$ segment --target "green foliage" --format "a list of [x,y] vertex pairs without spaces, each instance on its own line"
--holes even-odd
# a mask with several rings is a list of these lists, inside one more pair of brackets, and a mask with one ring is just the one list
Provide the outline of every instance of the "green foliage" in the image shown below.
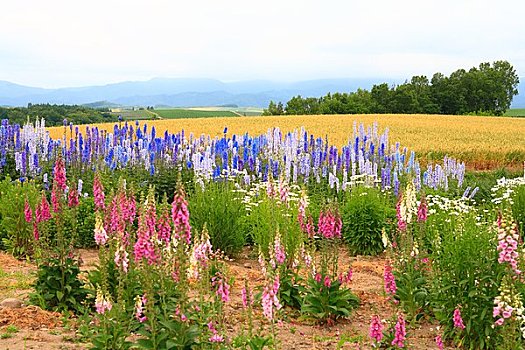
[[39,267],[34,287],[35,291],[30,298],[32,303],[36,304],[47,310],[70,311],[68,310],[77,311],[82,308],[82,301],[84,301],[87,295],[86,289],[84,289],[83,284],[79,277],[80,270],[78,261],[70,256],[62,260],[55,258],[47,258]]
[[6,177],[0,184],[0,236],[1,240],[0,247],[16,257],[21,257],[30,256],[33,251],[34,240],[33,235],[33,228],[31,224],[26,222],[24,213],[25,201],[27,199],[33,209],[39,197],[39,193],[36,185],[32,182],[26,182],[22,183],[17,180],[12,181],[10,177]]
[[354,295],[350,289],[342,285],[337,279],[331,282],[330,286],[324,285],[325,276],[321,276],[318,282],[311,275],[308,280],[308,284],[306,290],[306,295],[301,310],[303,314],[320,322],[331,322],[340,317],[350,317],[351,311],[359,305],[359,301],[358,297]]
[[426,274],[426,266],[421,260],[419,256],[408,258],[396,267],[395,278],[397,289],[395,297],[399,302],[409,320],[418,320],[425,315],[429,313],[429,301],[430,303],[428,282]]
[[518,226],[518,230],[523,238],[524,237],[525,231],[525,186],[519,186],[514,189],[514,192],[512,198],[512,209],[513,217],[516,222]]
[[279,289],[278,298],[282,305],[291,307],[297,309],[301,309],[305,292],[305,289],[303,285],[304,281],[299,274],[289,269],[284,266],[284,268],[281,268],[280,279],[280,285]]
[[262,350],[266,348],[271,348],[273,344],[272,336],[267,336],[255,335],[251,337],[243,334],[237,336],[233,339],[232,344],[233,348],[237,349],[250,350]]
[[82,198],[79,202],[78,212],[77,217],[77,238],[75,242],[76,247],[85,248],[90,248],[95,247],[94,234],[95,221],[94,212],[94,201],[92,197],[88,197],[86,198]]
[[413,76],[411,80],[399,85],[390,87],[385,83],[374,85],[370,91],[359,89],[355,92],[347,93],[330,93],[320,98],[303,98],[299,95],[289,100],[284,109],[281,103],[276,105],[272,100],[263,115],[328,114],[394,113],[411,114],[453,114],[502,115],[509,108],[513,98],[518,93],[517,88],[519,79],[513,67],[506,61],[496,61],[492,63],[482,63],[477,67],[471,68],[468,72],[463,69],[459,69],[447,77],[440,73],[435,73],[430,81],[426,76]]
[[223,251],[228,255],[237,253],[245,246],[245,234],[242,228],[241,222],[244,215],[244,206],[239,198],[240,197],[234,190],[233,184],[226,182],[211,182],[206,185],[205,190],[199,187],[188,197],[191,224],[195,232],[200,232],[206,226],[209,233],[212,246]]
[[77,125],[80,124],[85,124],[109,122],[115,122],[119,119],[106,111],[108,110],[90,108],[85,106],[71,105],[32,104],[27,107],[4,108],[0,107],[0,119],[7,119],[12,123],[17,123],[22,125],[28,121],[32,122],[43,117],[46,121],[46,126],[59,126],[63,125],[63,120],[67,119],[68,123],[72,122]]
[[495,349],[498,342],[498,329],[493,327],[494,320],[492,314],[494,303],[494,298],[499,294],[498,290],[503,273],[504,267],[497,262],[497,256],[495,234],[490,225],[478,226],[473,215],[467,215],[462,223],[455,225],[454,229],[441,231],[441,239],[437,240],[434,248],[433,267],[433,279],[430,287],[433,311],[436,317],[444,327],[444,338],[454,338],[456,334],[452,322],[454,310],[459,306],[466,328],[457,337],[457,344],[470,349]]
[[341,209],[343,224],[342,235],[352,253],[363,255],[375,255],[381,253],[385,248],[382,241],[382,229],[385,228],[388,216],[396,215],[384,203],[384,199],[381,198],[381,194],[378,190],[371,188],[360,189],[356,188],[349,193],[344,204]]

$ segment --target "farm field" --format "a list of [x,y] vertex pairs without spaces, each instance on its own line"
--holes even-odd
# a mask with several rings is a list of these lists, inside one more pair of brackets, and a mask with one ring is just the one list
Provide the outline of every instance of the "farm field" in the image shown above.
[[[306,130],[318,136],[327,137],[331,143],[341,146],[346,143],[353,134],[354,122],[371,125],[376,121],[380,129],[389,127],[389,135],[391,142],[399,142],[410,150],[414,150],[422,161],[441,160],[445,154],[466,161],[468,168],[480,170],[493,169],[504,166],[520,168],[525,158],[525,119],[515,118],[429,115],[324,115],[322,116],[293,116],[239,117],[195,119],[187,119],[148,121],[148,126],[155,126],[158,132],[169,131],[174,133],[183,129],[196,135],[207,134],[214,136],[221,136],[226,126],[229,134],[243,134],[247,132],[254,134],[264,133],[270,128],[277,126],[283,131],[291,131],[304,126]],[[63,128],[50,128],[52,137],[61,137]],[[106,124],[98,126],[112,131],[113,124]]]
[[217,117],[230,117],[237,116],[236,114],[230,111],[226,110],[212,110],[190,109],[182,109],[176,108],[174,109],[158,109],[154,110],[161,118],[166,119],[196,118]]
[[[506,138],[523,136],[523,124],[513,124],[514,118],[440,117],[438,125],[435,116],[358,116],[354,126],[355,116],[315,117],[236,117],[150,121],[145,125],[121,122],[102,132],[94,127],[77,136],[74,125],[53,129],[58,138],[50,139],[41,123],[24,127],[2,123],[0,164],[4,164],[0,190],[0,349],[132,349],[319,349],[498,349],[517,349],[525,345],[524,281],[519,277],[525,267],[524,245],[519,233],[525,229],[525,179],[521,162],[496,163],[501,165],[520,166],[521,171],[470,173],[461,159],[436,157],[431,167],[419,161],[430,155],[414,153],[406,141],[426,134],[424,141],[438,147],[434,136],[447,146],[469,143],[492,153],[491,141],[506,145],[505,151],[522,152],[522,143],[505,143]],[[488,153],[479,152],[477,165],[484,163]],[[283,131],[307,127],[290,133],[268,128],[279,124]],[[490,133],[477,124],[482,123],[491,129]],[[394,126],[403,132],[394,137]],[[497,174],[513,174],[510,180]]]
[[513,117],[525,117],[525,108],[515,108],[507,110],[504,116]]

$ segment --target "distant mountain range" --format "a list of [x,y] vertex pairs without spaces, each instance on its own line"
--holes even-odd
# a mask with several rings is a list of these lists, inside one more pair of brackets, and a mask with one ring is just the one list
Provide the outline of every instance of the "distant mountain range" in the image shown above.
[[[0,105],[7,106],[25,106],[29,103],[72,104],[83,104],[95,107],[141,106],[154,106],[191,107],[214,106],[232,104],[240,106],[267,107],[270,100],[286,102],[292,97],[297,95],[318,97],[330,92],[351,92],[360,88],[369,89],[375,84],[386,82],[390,84],[398,84],[404,81],[380,78],[358,79],[323,79],[286,83],[261,80],[234,82],[224,82],[212,79],[184,79],[155,78],[147,81],[124,82],[98,86],[49,89],[24,86],[5,81],[0,81]],[[515,97],[513,103],[513,108],[525,108],[525,78],[521,78],[522,83],[518,89],[524,93]]]

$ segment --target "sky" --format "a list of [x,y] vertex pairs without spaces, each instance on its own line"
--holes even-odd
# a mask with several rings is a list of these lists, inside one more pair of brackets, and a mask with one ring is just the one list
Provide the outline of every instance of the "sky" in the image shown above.
[[468,69],[480,63],[503,59],[510,62],[520,76],[525,76],[525,28],[522,17],[525,12],[525,0],[486,1],[482,0],[359,0],[317,0],[267,0],[263,1],[235,0],[203,0],[181,1],[174,0],[122,1],[111,0],[67,1],[18,0],[3,1],[0,13],[0,79],[25,85],[51,88],[71,86],[102,85],[120,81],[147,80],[155,77],[212,78],[224,81],[255,80],[293,81],[326,78],[382,78],[403,79],[422,74],[430,77],[435,71],[448,74],[459,68]]

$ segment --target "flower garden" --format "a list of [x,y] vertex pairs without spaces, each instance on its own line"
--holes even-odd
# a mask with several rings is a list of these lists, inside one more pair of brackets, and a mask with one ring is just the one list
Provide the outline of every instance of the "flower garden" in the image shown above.
[[[62,137],[52,140],[43,120],[35,125],[10,125],[5,119],[0,126],[0,248],[14,257],[27,260],[36,268],[25,303],[60,314],[72,327],[75,342],[71,348],[108,349],[215,349],[406,348],[521,349],[525,343],[523,230],[525,225],[525,174],[499,179],[468,174],[462,161],[445,156],[441,163],[420,165],[415,153],[389,140],[389,132],[374,125],[355,124],[342,148],[303,129],[285,132],[275,128],[261,135],[223,133],[216,137],[154,130],[145,124],[120,122],[110,132],[91,126],[74,126],[64,121]],[[359,280],[375,277],[382,279],[380,295],[374,296],[357,286]],[[301,343],[301,338],[321,330],[337,334],[327,342]],[[81,252],[97,252],[91,269],[83,268]],[[0,307],[0,329],[10,322]],[[7,335],[0,344],[14,344]],[[361,262],[371,262],[367,271]]]

